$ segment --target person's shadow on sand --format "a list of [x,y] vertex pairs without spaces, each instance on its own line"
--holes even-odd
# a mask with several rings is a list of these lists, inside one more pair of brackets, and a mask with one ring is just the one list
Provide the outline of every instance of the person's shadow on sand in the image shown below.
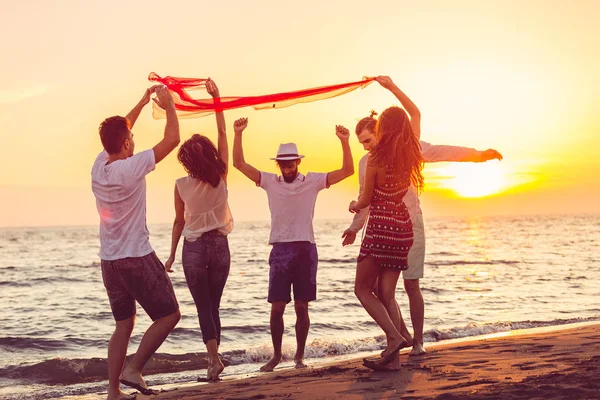
[[360,362],[356,363],[355,370],[351,379],[346,378],[347,389],[337,393],[344,395],[366,399],[389,399],[402,397],[404,399],[419,398],[419,394],[414,390],[410,390],[410,385],[417,376],[422,375],[429,375],[429,368],[423,365],[422,361],[426,358],[426,355],[413,357],[408,357],[407,352],[400,355],[402,366],[399,371],[374,371],[360,364]]

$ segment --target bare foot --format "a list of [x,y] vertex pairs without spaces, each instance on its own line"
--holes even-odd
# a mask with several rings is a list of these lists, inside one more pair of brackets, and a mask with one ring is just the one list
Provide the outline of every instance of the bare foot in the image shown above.
[[[386,357],[390,350],[391,343],[388,340],[388,345],[387,345],[385,350],[381,352],[381,357],[384,358]],[[413,346],[413,342],[414,343],[412,339],[409,341],[404,338],[403,339],[404,343],[401,349]]]
[[275,367],[281,362],[281,355],[279,356],[274,356],[264,365],[260,368],[261,373],[262,372],[272,372]]
[[398,357],[398,352],[403,348],[407,347],[406,342],[402,336],[398,337],[400,338],[394,341],[388,340],[388,347],[386,350],[385,355],[382,356],[380,363],[382,365],[386,365],[393,361],[394,359]]
[[222,372],[224,370],[224,366],[220,360],[217,360],[216,362],[208,366],[207,371],[207,375],[208,381],[217,381],[219,380],[219,376]]
[[133,400],[137,399],[135,394],[129,395],[123,392],[119,389],[119,391],[115,393],[108,393],[107,400]]
[[412,345],[413,339],[413,337],[406,327],[405,328],[404,330],[400,329],[399,328],[399,332],[406,342]]
[[390,367],[389,364],[383,365],[380,364],[373,361],[365,361],[363,365],[375,371],[390,371],[394,372],[402,370],[401,369],[401,367]]
[[410,353],[411,356],[421,355],[426,353],[426,351],[424,348],[423,343],[417,342],[415,341],[412,347],[412,349]]
[[307,368],[308,366],[304,361],[304,359],[302,358],[298,359],[295,359],[295,367],[296,369],[300,369]]
[[381,360],[371,360],[367,359],[363,360],[363,365],[373,370],[378,371],[401,371],[401,365],[399,355],[396,355],[392,361],[386,364],[382,364]]
[[400,370],[401,368],[401,364],[399,355],[397,355],[392,362],[391,362],[386,366],[391,370]]
[[159,393],[156,390],[149,388],[145,381],[140,372],[132,372],[126,367],[121,374],[119,379],[120,383],[133,388],[139,391],[145,395],[153,395]]

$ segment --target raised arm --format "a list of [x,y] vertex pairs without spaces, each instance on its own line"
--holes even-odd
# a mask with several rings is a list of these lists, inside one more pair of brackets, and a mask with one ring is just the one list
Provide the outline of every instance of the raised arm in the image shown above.
[[168,259],[165,263],[165,268],[167,272],[172,272],[172,265],[175,259],[177,247],[183,230],[185,225],[184,212],[184,203],[180,196],[178,189],[176,184],[175,187],[174,194],[175,214],[175,218],[172,229],[172,233],[171,248],[170,255]]
[[366,172],[364,188],[362,193],[358,201],[353,201],[350,203],[349,210],[351,212],[358,212],[371,204],[374,189],[375,181],[377,178],[377,166],[367,162],[367,167]]
[[403,107],[410,116],[411,126],[413,132],[419,140],[421,131],[420,126],[421,115],[419,110],[417,106],[411,101],[409,97],[400,90],[392,80],[389,76],[379,76],[375,78],[377,82],[381,84],[381,86],[387,89],[392,92],[396,98],[400,101]]
[[220,103],[220,94],[218,88],[214,82],[210,78],[206,83],[206,87],[209,94],[213,97],[216,110],[216,118],[218,133],[218,143],[217,147],[219,156],[225,164],[225,177],[227,176],[228,168],[228,160],[229,158],[228,145],[225,120],[223,110],[218,107]]
[[350,135],[348,129],[340,125],[336,125],[336,134],[340,141],[342,146],[343,154],[343,159],[342,168],[334,171],[329,172],[327,175],[327,187],[331,186],[354,174],[354,168],[352,155],[349,143],[349,139]]
[[471,148],[457,146],[439,145],[432,145],[426,142],[421,141],[422,155],[425,162],[483,162],[495,159],[502,160],[503,156],[496,150],[492,149],[481,151]]
[[234,138],[233,155],[233,164],[235,168],[239,170],[247,177],[257,184],[260,184],[260,172],[251,165],[245,162],[242,143],[242,134],[248,123],[248,118],[240,118],[234,122],[234,130],[235,134]]
[[180,141],[180,135],[178,118],[176,114],[173,100],[168,90],[164,85],[155,90],[157,98],[153,99],[159,106],[165,110],[167,119],[163,139],[156,145],[153,148],[156,163],[158,163],[164,159],[167,155],[177,147]]
[[156,89],[162,85],[155,85],[146,89],[145,93],[141,99],[131,111],[126,115],[126,119],[127,119],[130,125],[130,129],[133,127],[142,110],[149,102],[152,94],[155,93]]

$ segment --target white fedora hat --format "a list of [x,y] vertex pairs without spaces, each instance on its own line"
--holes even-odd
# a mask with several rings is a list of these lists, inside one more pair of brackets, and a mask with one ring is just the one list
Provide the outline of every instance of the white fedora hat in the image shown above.
[[284,143],[280,144],[277,152],[277,156],[275,158],[271,158],[271,160],[282,160],[280,161],[294,160],[304,158],[304,155],[299,155],[297,147],[295,143]]

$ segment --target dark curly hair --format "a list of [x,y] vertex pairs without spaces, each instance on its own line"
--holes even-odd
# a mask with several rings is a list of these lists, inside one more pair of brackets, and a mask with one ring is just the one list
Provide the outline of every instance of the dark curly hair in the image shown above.
[[382,113],[377,122],[375,130],[375,134],[378,140],[378,143],[371,152],[371,159],[377,166],[388,166],[397,173],[410,175],[411,184],[416,188],[418,192],[422,191],[424,181],[422,173],[423,165],[420,142],[414,134],[411,127],[409,119],[404,109],[397,107],[390,107]]
[[105,119],[99,126],[99,132],[102,144],[107,153],[111,154],[115,154],[120,152],[125,141],[129,137],[130,123],[126,118],[119,116],[113,116]]
[[226,169],[226,165],[219,155],[217,149],[210,139],[202,135],[194,134],[191,138],[185,141],[180,147],[178,154],[178,159],[190,177],[198,179],[209,184],[214,187],[218,186],[221,179],[225,178]]

